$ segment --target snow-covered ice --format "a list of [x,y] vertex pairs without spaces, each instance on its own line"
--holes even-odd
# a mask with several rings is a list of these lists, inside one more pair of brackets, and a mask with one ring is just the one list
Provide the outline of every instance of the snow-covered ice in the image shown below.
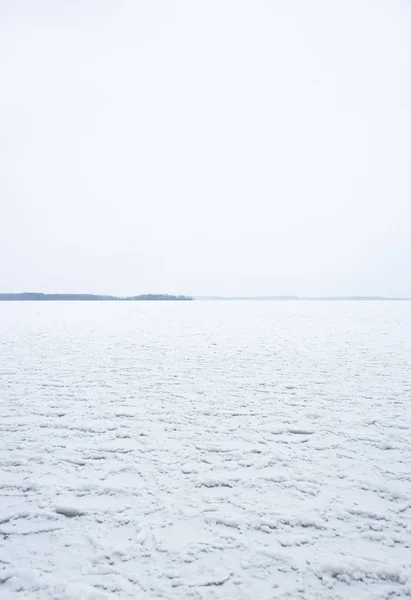
[[411,597],[411,303],[377,302],[0,303],[0,598],[38,600],[187,599],[262,600],[285,599],[387,599]]

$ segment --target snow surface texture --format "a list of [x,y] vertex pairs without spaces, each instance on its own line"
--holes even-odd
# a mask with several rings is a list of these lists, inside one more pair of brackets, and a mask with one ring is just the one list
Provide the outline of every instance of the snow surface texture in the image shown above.
[[0,599],[99,600],[116,598],[260,600],[285,599],[387,599],[411,597],[411,304],[370,302],[275,302],[197,303],[0,303]]

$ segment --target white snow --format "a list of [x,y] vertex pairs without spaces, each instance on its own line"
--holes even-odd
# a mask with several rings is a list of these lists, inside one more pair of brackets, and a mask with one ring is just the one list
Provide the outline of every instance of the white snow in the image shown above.
[[85,513],[79,509],[75,507],[69,506],[56,506],[55,511],[58,514],[63,515],[69,518],[78,517],[83,516]]
[[0,600],[214,599],[245,600],[301,599],[306,600],[411,598],[411,303],[378,302],[98,303],[61,303],[0,303]]

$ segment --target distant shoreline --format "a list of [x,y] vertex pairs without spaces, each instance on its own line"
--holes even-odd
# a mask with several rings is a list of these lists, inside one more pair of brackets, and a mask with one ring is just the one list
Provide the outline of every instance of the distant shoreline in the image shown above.
[[189,296],[161,294],[146,294],[134,296],[121,297],[119,296],[99,295],[89,294],[54,294],[32,293],[4,293],[0,295],[0,301],[80,301],[165,301],[191,301],[194,299]]
[[373,296],[323,296],[325,297],[285,296],[237,297],[220,297],[204,296],[200,297],[198,296],[193,299],[200,301],[259,301],[411,301],[411,298],[407,297],[395,297]]
[[341,296],[319,297],[281,296],[230,297],[216,296],[194,296],[159,294],[146,294],[122,297],[118,296],[87,294],[55,294],[33,293],[0,293],[0,301],[18,301],[22,302],[33,301],[84,301],[88,302],[93,301],[118,301],[122,302],[143,301],[411,301],[411,298],[405,297],[363,296]]

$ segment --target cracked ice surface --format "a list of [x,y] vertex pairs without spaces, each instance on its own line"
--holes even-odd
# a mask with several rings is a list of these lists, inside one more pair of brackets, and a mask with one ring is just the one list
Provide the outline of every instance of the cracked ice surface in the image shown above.
[[0,598],[37,600],[172,599],[390,599],[411,597],[411,304],[357,302],[83,303],[4,303],[0,304]]

